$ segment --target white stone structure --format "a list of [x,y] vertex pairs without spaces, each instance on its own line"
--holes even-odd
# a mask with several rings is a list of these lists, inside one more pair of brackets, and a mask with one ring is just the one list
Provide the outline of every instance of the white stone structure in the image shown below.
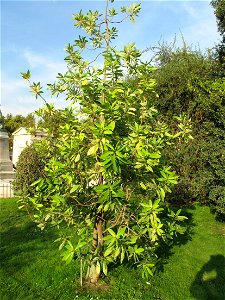
[[10,161],[9,152],[9,137],[7,132],[4,128],[4,121],[2,118],[1,109],[0,112],[0,198],[7,197],[12,197],[13,195],[12,182],[15,177],[15,173],[13,169],[13,165],[11,159]]
[[4,130],[0,130],[0,180],[9,180],[14,179],[15,175],[15,173],[13,170],[13,166],[12,162],[9,157],[9,138],[8,133]]
[[43,132],[36,130],[34,134],[31,134],[25,127],[21,127],[13,133],[13,156],[12,160],[14,165],[16,166],[18,159],[19,156],[23,149],[27,146],[31,145],[32,142],[42,139],[46,137],[46,134]]

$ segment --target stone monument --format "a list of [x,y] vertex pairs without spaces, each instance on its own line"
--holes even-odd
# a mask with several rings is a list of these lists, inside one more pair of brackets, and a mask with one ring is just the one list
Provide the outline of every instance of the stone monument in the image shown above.
[[10,161],[9,152],[9,137],[7,132],[5,128],[4,127],[4,120],[0,109],[0,196],[1,197],[3,197],[2,193],[3,193],[1,190],[4,189],[4,190],[7,194],[10,192],[11,195],[11,190],[9,192],[9,188],[11,189],[11,185],[10,183],[15,177],[15,173],[13,170],[13,165],[11,159]]

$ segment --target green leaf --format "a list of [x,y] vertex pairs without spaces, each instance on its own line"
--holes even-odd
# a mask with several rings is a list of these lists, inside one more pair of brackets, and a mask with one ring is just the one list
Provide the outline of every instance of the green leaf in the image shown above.
[[115,238],[117,238],[117,236],[115,232],[110,228],[108,228],[108,231],[111,235],[112,236]]
[[66,264],[69,264],[72,260],[74,256],[74,253],[70,251],[67,251],[63,252],[61,256],[63,256],[62,260],[66,262]]
[[77,154],[76,158],[75,159],[75,163],[79,161],[80,159],[80,154]]
[[153,276],[153,274],[152,270],[148,267],[146,268],[147,270],[149,275]]
[[79,240],[79,241],[76,247],[76,250],[82,248],[87,244],[86,241]]
[[71,194],[79,189],[80,186],[79,185],[75,185],[71,188],[70,192]]
[[101,193],[109,188],[109,186],[105,184],[97,186],[93,189],[98,193]]
[[115,251],[113,256],[115,260],[119,255],[120,253],[120,249],[118,246]]
[[104,257],[106,257],[110,255],[112,253],[113,249],[111,246],[109,249],[108,247],[104,253]]
[[98,144],[97,144],[93,146],[88,150],[87,154],[88,156],[95,155],[98,150]]
[[99,274],[100,274],[101,268],[100,263],[101,262],[97,261],[95,269],[96,269],[96,273]]
[[115,126],[115,121],[112,121],[108,126],[107,124],[106,129],[108,129],[112,131],[114,130]]
[[122,94],[121,93],[123,94],[124,92],[124,90],[117,88],[119,89],[115,89],[112,93],[112,96],[113,98],[117,96],[115,95],[118,93]]
[[112,160],[113,169],[116,174],[118,171],[118,169],[115,157],[114,155],[111,160]]
[[74,248],[71,242],[69,240],[67,243],[66,249],[67,247],[67,249],[72,251]]
[[177,210],[176,214],[177,216],[181,213],[181,209]]
[[186,220],[189,219],[185,216],[179,216],[176,218],[180,221]]
[[30,79],[30,71],[29,70],[25,73],[21,72],[20,74],[21,74],[23,79],[28,80]]
[[65,244],[66,240],[63,240],[61,244],[60,243],[59,247],[60,252],[63,248]]
[[117,234],[118,238],[120,236],[123,236],[126,230],[126,227],[122,227],[122,229],[121,227]]
[[160,188],[159,192],[162,199],[163,201],[165,198],[165,192],[163,188]]
[[144,248],[137,248],[136,250],[135,248],[135,253],[138,254],[143,252],[144,250]]
[[146,185],[142,182],[140,182],[140,187],[141,185],[142,189],[147,190],[147,189]]
[[104,207],[103,208],[104,213],[105,212],[108,211],[110,204],[111,203],[106,203]]
[[22,205],[18,207],[19,210],[25,207],[25,205]]
[[30,85],[31,92],[33,93],[36,99],[43,93],[42,88],[40,84],[40,82],[36,83],[33,82],[33,85]]
[[156,199],[158,200],[155,200],[153,204],[153,208],[156,209],[159,205],[161,199]]
[[107,264],[104,260],[102,264],[102,269],[105,276],[107,276],[108,266],[107,268]]
[[111,134],[114,133],[110,130],[106,130],[105,129],[104,134]]
[[157,159],[161,157],[161,155],[159,153],[155,152],[154,153],[150,153],[149,156],[151,158]]
[[121,253],[121,257],[120,259],[121,265],[125,257],[125,251],[123,247],[122,248]]
[[39,179],[30,184],[30,186],[34,186],[38,184],[39,182],[43,181],[43,178],[39,178]]
[[137,162],[135,166],[136,169],[138,169],[144,166],[142,163]]
[[36,226],[38,227],[42,230],[44,230],[45,226],[45,225],[41,223]]
[[129,244],[135,244],[137,240],[138,237],[136,236],[132,236],[130,239]]

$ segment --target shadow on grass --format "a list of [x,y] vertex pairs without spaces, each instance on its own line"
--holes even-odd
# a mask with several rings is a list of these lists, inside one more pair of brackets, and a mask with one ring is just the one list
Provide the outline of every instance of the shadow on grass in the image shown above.
[[[187,217],[187,219],[182,226],[184,226],[185,230],[184,234],[179,234],[175,237],[172,239],[171,243],[167,244],[163,243],[162,245],[156,253],[159,258],[159,262],[157,264],[157,272],[162,272],[164,271],[164,267],[169,261],[170,255],[171,257],[174,253],[174,246],[178,246],[179,247],[186,244],[187,242],[192,240],[192,237],[194,233],[194,228],[196,225],[194,221],[193,215],[192,211],[196,209],[195,206],[187,207],[182,208],[182,210],[181,215]],[[180,207],[177,208],[173,207],[173,211],[177,211]]]
[[197,274],[195,279],[190,288],[191,293],[195,299],[202,300],[225,300],[225,257],[222,255],[211,255],[210,259],[201,269]]
[[[158,255],[158,260],[156,264],[156,274],[158,274],[164,271],[164,269],[165,265],[169,263],[169,258],[175,253],[174,246],[178,246],[179,247],[186,244],[187,242],[192,240],[192,236],[194,235],[194,228],[196,224],[193,217],[193,211],[197,208],[194,206],[189,206],[191,207],[186,207],[182,208],[181,216],[185,216],[189,219],[185,220],[183,225],[185,229],[186,229],[184,234],[179,234],[171,240],[171,243],[165,244],[166,243],[162,240],[156,252],[157,257]],[[137,264],[133,264],[132,260],[130,262],[125,259],[123,263],[124,266],[128,269],[133,270],[137,270]],[[115,263],[114,262],[109,264],[109,270],[116,273],[116,269],[120,269],[121,265],[119,261]],[[170,207],[175,213],[181,207],[173,207],[174,208]],[[142,245],[143,248],[146,245]]]
[[50,229],[44,232],[40,231],[36,224],[29,222],[23,222],[25,223],[15,225],[15,226],[1,233],[0,253],[1,267],[3,269],[9,274],[15,273],[25,266],[30,264],[31,262],[35,262],[35,256],[34,252],[39,250],[46,249],[46,246],[50,244],[44,241],[54,240],[55,236],[54,232]]

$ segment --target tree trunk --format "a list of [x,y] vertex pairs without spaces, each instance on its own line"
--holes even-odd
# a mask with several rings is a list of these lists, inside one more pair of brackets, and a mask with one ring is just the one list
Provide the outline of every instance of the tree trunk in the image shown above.
[[[97,250],[97,251],[100,256],[103,250],[103,227],[102,214],[103,213],[99,214],[96,221],[95,226],[93,230],[93,236],[92,249],[93,253]],[[100,277],[101,270],[98,263],[93,261],[91,261],[87,271],[86,278],[86,282],[96,284]]]
[[100,273],[98,269],[97,271],[96,264],[97,263],[91,262],[91,264],[88,268],[86,278],[86,282],[90,284],[90,283],[94,284],[97,283],[100,277]]

